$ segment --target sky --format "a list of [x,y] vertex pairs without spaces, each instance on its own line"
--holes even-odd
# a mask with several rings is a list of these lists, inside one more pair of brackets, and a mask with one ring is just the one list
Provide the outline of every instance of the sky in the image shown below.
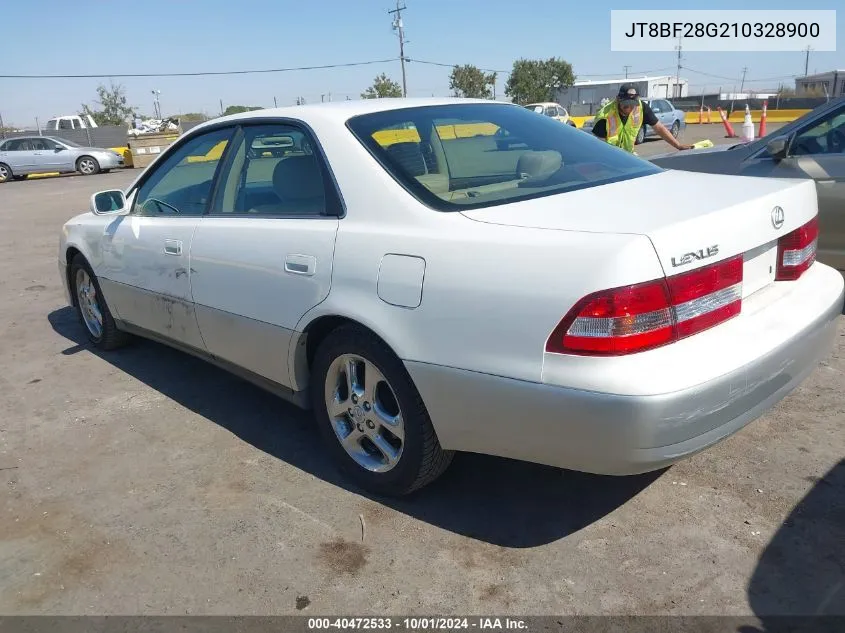
[[[41,123],[54,116],[79,113],[82,103],[94,104],[98,83],[109,84],[109,74],[254,70],[393,60],[353,67],[272,73],[189,77],[113,77],[113,81],[124,86],[129,102],[147,116],[153,112],[152,90],[157,90],[164,115],[193,112],[216,115],[228,105],[278,106],[292,104],[299,95],[309,102],[357,98],[381,71],[401,82],[398,43],[388,10],[395,7],[395,0],[194,0],[145,0],[137,4],[86,0],[45,0],[34,12],[27,2],[0,2],[4,58],[1,74],[99,74],[103,78],[0,79],[0,113],[5,125],[34,127],[37,116]],[[606,7],[585,2],[526,2],[521,5],[515,0],[404,0],[407,70],[408,97],[448,96],[450,68],[420,63],[413,59],[449,65],[468,64],[499,72],[496,97],[504,98],[504,84],[514,59],[560,57],[571,63],[578,79],[623,78],[626,64],[630,74],[673,74],[678,60],[675,52],[611,52],[610,47],[610,10],[678,8],[682,4],[647,1]],[[743,67],[747,67],[746,86],[758,89],[795,85],[790,76],[803,74],[805,57],[803,52],[747,53],[683,52],[681,77],[689,80],[692,91],[739,88]],[[837,52],[810,52],[809,72],[845,68],[845,10],[837,15]],[[759,10],[762,20],[771,9],[795,9],[797,2],[746,0],[744,7]],[[694,8],[737,9],[736,1],[711,0]],[[808,0],[808,9],[836,9],[841,0]],[[33,43],[35,28],[51,34]],[[52,15],[50,22],[32,21],[35,16]]]

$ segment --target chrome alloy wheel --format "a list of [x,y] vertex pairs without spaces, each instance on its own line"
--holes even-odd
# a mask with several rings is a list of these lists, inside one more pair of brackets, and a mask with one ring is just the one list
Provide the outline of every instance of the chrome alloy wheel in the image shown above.
[[94,174],[97,170],[97,165],[93,158],[86,158],[80,159],[78,167],[81,173],[85,175],[89,175]]
[[103,317],[97,299],[97,295],[96,288],[87,272],[83,269],[78,269],[76,276],[76,286],[77,298],[81,313],[85,324],[92,336],[98,338],[102,335],[103,329]]
[[396,466],[402,455],[405,433],[403,416],[394,392],[386,379],[374,364],[357,355],[345,354],[336,358],[331,364],[327,373],[325,388],[325,401],[332,428],[344,449],[357,464],[371,472],[384,473]]

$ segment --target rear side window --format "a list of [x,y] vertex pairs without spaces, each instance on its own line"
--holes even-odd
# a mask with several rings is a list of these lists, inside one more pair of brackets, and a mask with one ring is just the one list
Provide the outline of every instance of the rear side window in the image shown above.
[[217,198],[212,214],[219,215],[240,215],[244,214],[275,217],[316,216],[326,214],[327,204],[324,181],[319,158],[315,155],[310,138],[301,130],[293,126],[281,124],[245,126],[238,142],[233,148],[231,163],[226,174],[221,177],[223,181],[222,192]]
[[357,116],[347,122],[348,127],[389,173],[415,197],[432,208],[445,211],[478,208],[560,193],[658,173],[661,168],[609,145],[591,135],[526,109],[504,104],[457,104],[399,109]]

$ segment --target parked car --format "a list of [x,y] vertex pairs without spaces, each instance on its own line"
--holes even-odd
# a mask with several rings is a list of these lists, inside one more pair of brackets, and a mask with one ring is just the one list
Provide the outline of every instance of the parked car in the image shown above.
[[124,166],[124,156],[108,149],[81,146],[71,141],[54,137],[40,136],[19,137],[0,142],[0,184],[12,179],[21,180],[30,174],[51,173],[65,173],[78,172],[84,175],[90,175],[107,172],[112,169]]
[[[658,119],[672,134],[677,139],[680,132],[686,128],[685,112],[676,108],[668,99],[643,99],[643,102],[648,103]],[[634,144],[641,144],[646,138],[658,136],[653,128],[645,124],[640,129]],[[580,129],[591,133],[595,122],[595,118],[589,118]]]
[[[115,349],[139,334],[209,360],[313,412],[328,454],[358,486],[380,494],[403,495],[433,481],[447,468],[455,451],[478,452],[595,473],[622,475],[658,469],[707,448],[742,428],[793,390],[833,347],[845,279],[814,259],[817,205],[812,183],[696,174],[662,169],[560,123],[510,105],[475,99],[376,99],[263,110],[214,119],[192,129],[169,146],[127,189],[94,193],[88,211],[69,220],[61,231],[57,271],[93,347]],[[498,127],[523,140],[521,149],[495,150]],[[293,138],[283,156],[264,156],[265,138]],[[464,121],[492,131],[485,135],[455,136],[454,127]]]
[[530,104],[523,106],[527,109],[567,124],[573,127],[577,127],[570,117],[569,113],[565,108],[558,104],[553,102],[543,102]]
[[760,177],[814,180],[818,198],[819,214],[819,231],[818,256],[819,260],[845,273],[845,98],[841,97],[821,106],[779,129],[751,143],[738,143],[689,152],[680,152],[652,157],[652,162],[666,168],[690,171]]

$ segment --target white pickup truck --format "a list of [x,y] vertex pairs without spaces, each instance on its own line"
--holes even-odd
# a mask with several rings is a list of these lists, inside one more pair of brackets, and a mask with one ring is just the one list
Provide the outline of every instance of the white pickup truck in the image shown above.
[[93,128],[99,127],[91,115],[65,115],[51,118],[47,122],[44,128],[48,131]]

